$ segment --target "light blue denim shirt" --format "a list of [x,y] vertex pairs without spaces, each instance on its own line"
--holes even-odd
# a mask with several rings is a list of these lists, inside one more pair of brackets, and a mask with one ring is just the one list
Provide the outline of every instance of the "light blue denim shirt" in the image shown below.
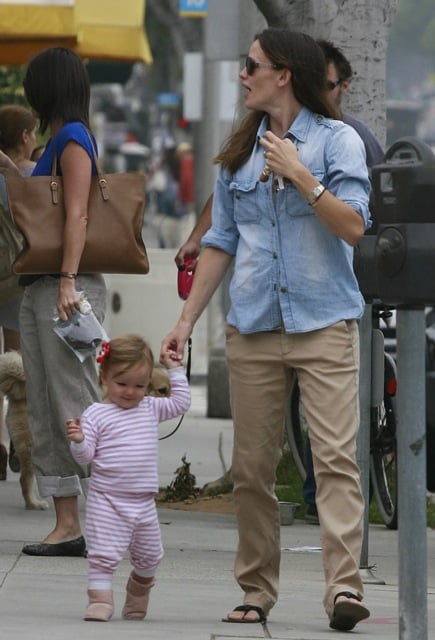
[[[263,149],[258,140],[268,127],[266,116],[259,127],[257,140],[249,160],[232,176],[220,168],[215,186],[211,227],[203,237],[202,246],[220,248],[235,258],[234,274],[230,286],[231,307],[226,320],[243,334],[274,330],[283,324],[287,333],[305,332],[327,327],[339,321],[360,318],[364,308],[364,300],[353,271],[353,248],[328,230],[316,215],[314,210],[289,181],[277,192],[272,176],[265,182],[260,182],[259,177],[265,165]],[[363,142],[354,129],[340,121],[325,118],[303,108],[288,131],[288,137],[296,143],[300,160],[322,184],[338,198],[346,202],[364,218],[366,229],[370,224],[368,205],[370,188]]]

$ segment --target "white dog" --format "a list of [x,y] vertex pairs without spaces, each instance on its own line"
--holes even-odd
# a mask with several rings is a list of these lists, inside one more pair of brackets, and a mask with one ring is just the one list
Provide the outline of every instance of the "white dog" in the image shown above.
[[27,421],[27,411],[25,377],[21,354],[16,351],[10,351],[0,355],[0,392],[8,399],[6,418],[6,423],[10,438],[14,442],[15,451],[20,463],[20,484],[26,508],[31,509],[48,509],[48,504],[44,501],[38,500],[33,493],[34,475],[31,459],[32,440]]

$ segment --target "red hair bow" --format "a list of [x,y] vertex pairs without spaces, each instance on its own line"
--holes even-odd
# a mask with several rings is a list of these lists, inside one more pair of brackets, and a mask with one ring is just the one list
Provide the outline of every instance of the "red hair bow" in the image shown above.
[[97,363],[103,363],[110,354],[110,343],[104,340],[101,344],[100,350],[99,354],[96,359]]

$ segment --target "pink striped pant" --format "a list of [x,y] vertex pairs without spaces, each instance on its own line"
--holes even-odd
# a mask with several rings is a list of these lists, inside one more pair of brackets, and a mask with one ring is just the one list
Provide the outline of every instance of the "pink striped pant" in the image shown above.
[[150,494],[133,495],[121,494],[107,494],[90,489],[87,497],[86,512],[86,534],[88,550],[88,576],[89,582],[107,582],[112,580],[113,574],[124,557],[126,552],[129,551],[131,563],[139,575],[150,577],[154,575],[163,556],[163,551],[160,528],[154,495]]

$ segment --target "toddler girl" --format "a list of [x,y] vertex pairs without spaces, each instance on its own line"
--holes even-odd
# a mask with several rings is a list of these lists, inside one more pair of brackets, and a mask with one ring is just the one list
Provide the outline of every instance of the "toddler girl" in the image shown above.
[[154,364],[153,354],[147,343],[138,335],[130,334],[103,343],[99,357],[101,382],[106,388],[106,400],[102,403],[94,403],[86,409],[81,418],[67,420],[67,435],[71,443],[71,452],[77,462],[85,465],[91,463],[91,472],[86,508],[86,533],[88,545],[88,591],[89,603],[84,616],[84,620],[107,621],[112,617],[114,607],[112,585],[113,575],[128,549],[133,568],[126,587],[127,593],[122,615],[125,619],[143,619],[146,615],[150,590],[155,582],[155,574],[163,553],[155,497],[158,490],[158,423],[179,416],[189,408],[191,399],[187,378],[182,367],[168,356],[161,359],[168,371],[171,385],[171,397],[154,397],[147,395]]

